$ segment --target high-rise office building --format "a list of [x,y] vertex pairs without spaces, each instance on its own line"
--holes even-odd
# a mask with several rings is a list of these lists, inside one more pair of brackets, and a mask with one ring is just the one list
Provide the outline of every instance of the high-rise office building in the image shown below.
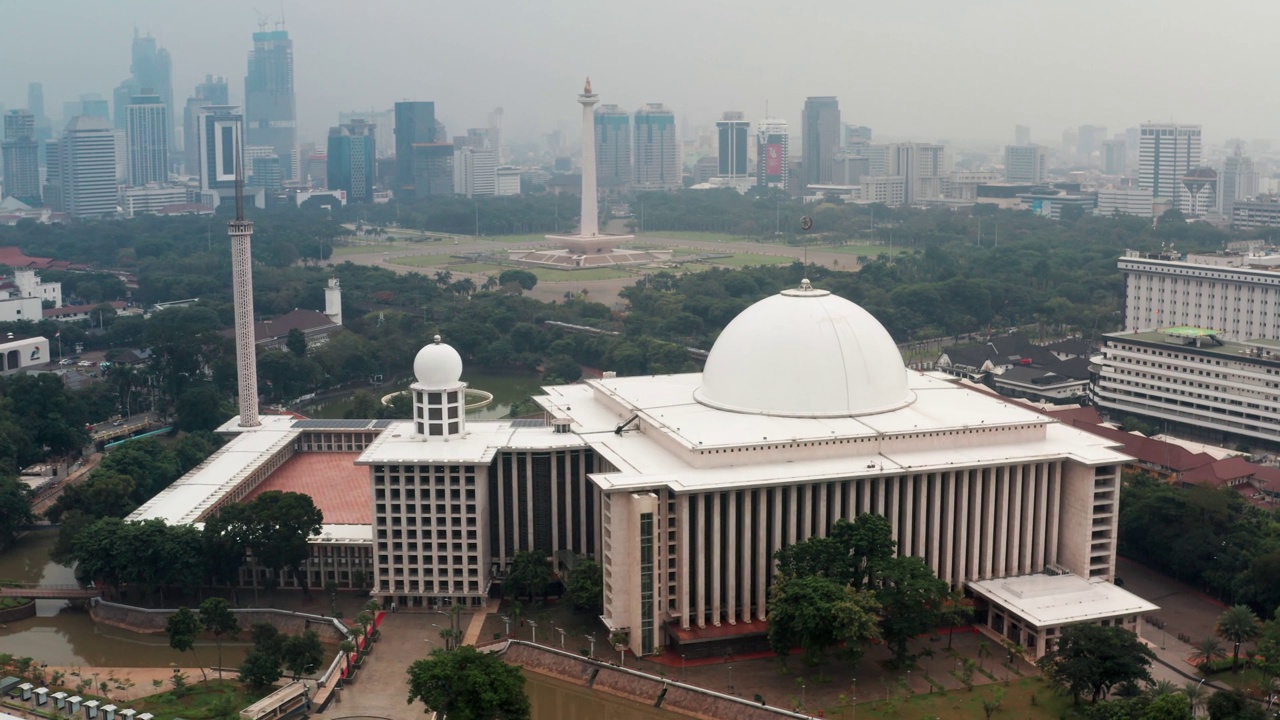
[[0,144],[4,176],[3,197],[13,197],[30,206],[38,206],[41,202],[40,183],[35,118],[31,112],[24,110],[13,110],[4,114],[3,131],[3,140]]
[[1127,161],[1128,151],[1125,139],[1112,139],[1103,141],[1101,151],[1103,172],[1110,175],[1123,175],[1127,171],[1128,165]]
[[505,161],[505,148],[502,143],[502,131],[504,120],[504,109],[501,107],[497,107],[488,114],[488,122],[487,129],[491,144],[490,147],[496,154],[500,162]]
[[143,186],[149,183],[163,183],[168,181],[169,155],[168,134],[169,122],[167,109],[158,94],[134,95],[126,109],[126,134],[129,184],[136,187]]
[[598,188],[608,191],[618,191],[626,189],[633,180],[631,119],[629,113],[615,104],[604,104],[595,109],[594,114],[596,159]]
[[27,110],[34,115],[36,139],[38,143],[38,161],[40,167],[46,167],[47,143],[53,138],[52,123],[45,111],[45,103],[42,82],[31,82],[28,86]]
[[273,153],[250,158],[248,186],[256,188],[261,188],[264,192],[275,193],[283,190],[284,176],[284,170],[281,158]]
[[83,115],[71,119],[57,145],[59,169],[57,176],[61,184],[62,210],[76,217],[100,217],[113,214],[117,211],[116,154],[116,135],[108,120],[97,116]]
[[1151,189],[1154,199],[1172,202],[1172,206],[1186,212],[1190,209],[1191,199],[1182,182],[1184,177],[1201,164],[1201,125],[1163,124],[1142,124],[1140,128],[1139,163],[1139,188]]
[[1235,203],[1249,199],[1258,194],[1258,177],[1251,158],[1242,154],[1241,147],[1237,144],[1232,155],[1226,158],[1222,172],[1219,176],[1220,213],[1229,220],[1232,216],[1232,209]]
[[865,126],[849,124],[844,124],[844,133],[843,146],[847,149],[852,146],[856,147],[868,144],[872,141],[873,133],[872,128]]
[[374,126],[373,134],[375,147],[378,158],[385,158],[394,157],[396,148],[394,131],[395,125],[395,115],[394,110],[388,110],[376,111],[348,111],[340,112],[338,118],[338,125],[349,124],[356,120],[363,120]]
[[904,203],[909,204],[942,198],[942,182],[949,172],[944,146],[930,143],[895,143],[889,145],[887,150],[885,176],[892,177],[902,177],[904,184]]
[[803,165],[806,184],[830,184],[832,179],[832,168],[831,163],[836,149],[840,144],[841,123],[840,118],[840,111],[837,98],[832,96],[807,97],[802,114],[802,139]]
[[374,177],[376,173],[376,125],[361,119],[357,119],[330,129],[328,140],[326,169],[328,189],[346,191],[348,202],[373,202]]
[[402,201],[430,195],[453,193],[453,174],[452,167],[454,147],[443,139],[434,115],[434,101],[407,101],[395,103],[395,140],[396,174],[394,192]]
[[[202,204],[216,209],[222,201],[234,201],[236,196],[236,176],[238,167],[245,177],[251,168],[246,162],[244,139],[244,119],[237,106],[209,106],[201,107],[196,122],[199,153],[200,199]],[[257,207],[265,206],[265,193],[256,187],[251,198]]]
[[1094,152],[1100,152],[1103,142],[1107,136],[1106,128],[1102,126],[1090,125],[1081,125],[1077,131],[1077,154],[1080,161],[1088,164]]
[[757,149],[757,187],[768,187],[786,190],[788,185],[790,163],[789,148],[789,129],[786,121],[777,119],[765,119],[758,122],[756,135]]
[[1023,125],[1015,125],[1015,145],[1024,146],[1031,144],[1031,130],[1029,126]]
[[650,103],[636,111],[634,118],[634,163],[636,188],[643,190],[673,190],[682,187],[683,179],[674,113],[660,103]]
[[744,113],[737,111],[727,111],[717,123],[718,149],[718,174],[723,177],[738,177],[750,175],[747,159],[749,124],[744,118]]
[[1014,145],[1005,147],[1005,177],[1007,182],[1014,183],[1043,183],[1047,176],[1047,152],[1045,146],[1035,145]]
[[248,68],[245,80],[245,110],[247,143],[251,145],[270,145],[285,166],[286,180],[296,179],[298,167],[297,158],[296,101],[294,89],[294,68],[292,43],[286,30],[253,32],[253,48],[248,57]]
[[183,132],[184,170],[186,174],[195,175],[199,173],[199,149],[197,120],[200,108],[212,105],[225,106],[230,105],[227,79],[220,76],[206,75],[204,81],[196,85],[193,95],[186,101],[183,114]]
[[168,111],[169,126],[165,128],[171,144],[176,133],[173,123],[175,109],[171,76],[172,64],[169,52],[159,47],[156,38],[149,35],[142,36],[135,30],[131,51],[130,77],[121,83],[116,89],[114,95],[114,128],[122,130],[127,129],[127,108],[133,96],[141,94],[157,94]]
[[471,197],[495,195],[497,190],[497,153],[492,149],[469,146],[456,149],[453,163],[454,179],[453,184],[455,193]]

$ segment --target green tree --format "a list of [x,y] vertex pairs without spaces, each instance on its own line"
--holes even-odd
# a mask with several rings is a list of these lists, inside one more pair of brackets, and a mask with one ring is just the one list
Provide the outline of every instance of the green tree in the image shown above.
[[291,353],[300,358],[306,355],[308,345],[305,335],[301,329],[293,328],[289,330],[286,339],[286,347]]
[[293,492],[267,491],[258,496],[246,506],[242,518],[245,544],[257,562],[277,573],[291,568],[305,595],[310,596],[309,587],[301,567],[310,554],[309,538],[320,534],[324,516],[308,495]]
[[427,658],[415,661],[408,669],[408,705],[420,700],[425,706],[425,711],[450,720],[529,720],[531,711],[528,698],[524,690],[525,679],[519,667],[507,664],[493,654],[480,652],[468,645],[451,651],[437,649]]
[[318,636],[314,631],[307,630],[299,635],[288,637],[284,642],[281,649],[281,657],[285,667],[289,669],[295,679],[314,672],[324,660],[324,650]]
[[536,275],[528,270],[513,269],[503,271],[499,276],[498,283],[502,286],[507,286],[514,283],[526,291],[532,290],[536,286],[538,279]]
[[1238,669],[1239,655],[1242,643],[1256,639],[1261,634],[1261,627],[1257,617],[1249,607],[1244,605],[1236,605],[1223,612],[1217,620],[1216,629],[1219,635],[1233,643],[1233,670]]
[[199,616],[200,622],[204,629],[213,634],[217,645],[218,659],[218,676],[221,680],[222,663],[221,640],[223,635],[229,635],[234,638],[239,632],[240,628],[235,613],[232,612],[230,604],[225,598],[217,597],[210,597],[203,601],[199,608]]
[[504,581],[504,595],[513,599],[526,596],[532,601],[535,595],[543,595],[554,578],[553,570],[545,555],[532,551],[521,551],[516,553],[512,560],[511,566]]
[[1125,683],[1150,682],[1149,668],[1155,657],[1154,652],[1140,641],[1135,634],[1118,627],[1106,627],[1090,624],[1064,626],[1055,649],[1041,658],[1037,664],[1051,683],[1072,695],[1077,705],[1082,694],[1088,694],[1094,704],[1107,695],[1112,687]]
[[184,390],[177,400],[176,407],[176,428],[189,432],[214,430],[227,420],[231,418],[232,414],[226,401],[216,387],[208,383],[200,383]]
[[586,556],[578,556],[570,575],[566,590],[569,598],[575,609],[593,614],[598,614],[602,611],[603,595],[603,568],[592,559]]
[[774,582],[768,607],[769,639],[772,649],[784,659],[797,643],[802,648],[807,664],[817,664],[828,649],[842,643],[852,666],[868,644],[880,638],[879,620],[880,604],[871,592],[858,590],[826,577],[817,576],[783,577]]
[[1142,715],[1140,720],[1193,720],[1193,715],[1191,703],[1187,697],[1179,693],[1169,693],[1160,695],[1151,699]]
[[1265,720],[1266,714],[1263,707],[1252,700],[1242,690],[1236,689],[1229,691],[1219,691],[1212,694],[1208,699],[1205,704],[1209,720]]
[[[195,649],[196,641],[201,630],[200,620],[195,613],[184,606],[168,618],[166,629],[170,646],[180,652],[191,651],[196,659],[197,666],[199,664],[198,656]],[[202,675],[207,680],[202,666],[201,668]]]
[[895,548],[891,528],[887,519],[877,514],[863,513],[851,523],[841,518],[833,527],[829,537],[817,537],[785,547],[775,554],[780,574],[790,576],[818,575],[830,578],[842,584],[851,584],[856,588],[871,587],[877,582],[886,564],[892,560]]
[[241,681],[256,690],[261,691],[271,687],[282,675],[280,658],[260,649],[254,649],[246,655],[240,666],[239,673]]
[[34,522],[30,492],[26,486],[13,477],[0,476],[0,551],[4,551],[12,544],[21,528]]
[[911,638],[936,628],[940,623],[947,604],[952,598],[948,584],[937,578],[920,557],[904,556],[889,560],[883,567],[880,584],[874,592],[883,608],[881,626],[883,638],[893,651],[896,663],[901,664],[908,658],[907,641]]
[[546,365],[543,377],[544,382],[550,384],[567,384],[575,382],[582,377],[581,367],[569,355],[557,355],[549,360]]

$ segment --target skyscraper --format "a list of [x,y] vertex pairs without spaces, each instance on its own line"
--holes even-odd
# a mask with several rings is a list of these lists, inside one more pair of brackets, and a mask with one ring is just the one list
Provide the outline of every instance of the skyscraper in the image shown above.
[[1151,189],[1154,199],[1170,201],[1173,207],[1188,213],[1192,200],[1182,183],[1183,178],[1201,164],[1201,125],[1163,124],[1147,124],[1140,125],[1139,166],[1139,189]]
[[1258,178],[1251,158],[1242,154],[1240,146],[1237,144],[1232,155],[1228,156],[1224,162],[1223,171],[1219,176],[1219,191],[1220,213],[1230,220],[1234,204],[1251,198],[1257,194]]
[[456,148],[453,163],[454,178],[453,183],[455,193],[470,197],[495,195],[497,187],[497,153],[493,150],[481,147],[468,146]]
[[[197,143],[199,147],[199,166],[201,202],[210,208],[217,208],[223,200],[233,200],[236,196],[237,164],[245,172],[245,151],[243,143],[243,117],[236,106],[211,106],[201,107],[197,120]],[[262,208],[265,202],[265,193],[257,189],[254,199],[256,205]]]
[[159,95],[134,95],[126,109],[126,132],[128,159],[128,174],[129,184],[136,187],[152,183],[162,183],[168,181],[169,155],[168,132],[169,125],[168,112]]
[[664,190],[679,189],[683,183],[680,155],[673,112],[660,103],[649,103],[637,111],[634,120],[634,162],[636,187],[641,190]]
[[220,76],[206,75],[204,81],[196,85],[193,95],[186,101],[183,116],[183,131],[184,171],[191,176],[199,173],[199,147],[197,121],[200,108],[211,105],[224,106],[229,105],[229,96],[227,80]]
[[53,138],[52,123],[45,112],[45,103],[42,83],[32,81],[28,86],[28,94],[27,109],[34,116],[35,124],[35,135],[38,145],[38,160],[40,167],[46,167],[47,143]]
[[1024,146],[1031,144],[1031,130],[1029,126],[1021,125],[1015,125],[1015,145]]
[[1112,139],[1103,141],[1101,149],[1103,172],[1112,175],[1123,175],[1127,170],[1127,160],[1128,150],[1124,139]]
[[285,165],[286,178],[292,180],[297,178],[296,100],[294,90],[294,71],[292,42],[284,30],[253,32],[254,47],[248,58],[248,69],[245,79],[245,108],[247,144],[271,146]]
[[31,112],[24,110],[13,110],[4,114],[3,131],[3,141],[0,145],[0,155],[2,155],[4,176],[3,197],[14,197],[27,205],[36,206],[41,203],[40,183],[38,159],[38,143],[36,139],[35,117]]
[[744,113],[737,111],[727,111],[717,123],[718,147],[718,175],[726,177],[738,177],[748,175],[747,150],[749,127],[750,123],[744,119]]
[[841,130],[840,111],[837,98],[832,96],[807,97],[802,114],[802,143],[804,175],[806,184],[830,184],[832,179],[832,170],[831,163],[835,150],[840,144],[840,134]]
[[115,152],[116,137],[109,120],[96,116],[83,115],[70,119],[57,146],[63,210],[76,217],[99,217],[114,214],[117,208],[117,194]]
[[1077,147],[1078,160],[1089,163],[1093,153],[1099,152],[1107,135],[1105,126],[1083,125],[1078,128],[1077,134],[1078,138]]
[[453,190],[453,147],[439,136],[434,111],[434,101],[406,101],[395,103],[395,134],[396,176],[394,192],[399,199],[406,200],[438,194],[451,194]]
[[789,131],[787,121],[774,119],[767,119],[757,122],[757,186],[787,190],[790,164],[789,149]]
[[1012,183],[1041,183],[1047,178],[1047,150],[1041,145],[1013,145],[1005,147],[1005,173],[1006,181]]
[[631,119],[629,113],[615,104],[604,104],[594,110],[596,165],[598,185],[601,189],[619,191],[628,187],[633,179]]
[[374,143],[378,158],[394,157],[396,148],[394,131],[395,125],[395,115],[394,110],[384,110],[380,111],[369,110],[365,111],[348,111],[340,112],[338,118],[338,125],[348,124],[356,120],[363,120],[375,126],[374,133]]
[[327,147],[327,189],[345,191],[349,202],[373,202],[374,177],[376,173],[376,125],[357,119],[330,129]]
[[904,202],[908,204],[942,197],[942,179],[947,173],[945,147],[937,144],[921,143],[896,143],[889,145],[886,155],[886,176],[902,177],[904,184]]
[[127,129],[127,108],[133,96],[141,94],[157,94],[168,111],[168,125],[165,130],[172,144],[175,135],[173,91],[171,76],[171,58],[168,51],[158,46],[156,38],[149,35],[141,36],[135,31],[131,51],[130,77],[117,86],[114,95],[114,128],[123,130]]

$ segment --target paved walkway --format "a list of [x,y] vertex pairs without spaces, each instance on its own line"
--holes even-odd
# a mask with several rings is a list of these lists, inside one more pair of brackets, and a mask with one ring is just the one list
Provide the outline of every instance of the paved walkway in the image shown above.
[[440,624],[444,614],[416,612],[386,613],[380,627],[381,639],[376,643],[352,682],[348,683],[337,695],[324,714],[336,718],[355,716],[368,716],[390,718],[422,717],[426,708],[416,701],[411,707],[406,704],[408,667],[415,661],[425,657],[436,647],[442,647],[439,631],[432,624]]

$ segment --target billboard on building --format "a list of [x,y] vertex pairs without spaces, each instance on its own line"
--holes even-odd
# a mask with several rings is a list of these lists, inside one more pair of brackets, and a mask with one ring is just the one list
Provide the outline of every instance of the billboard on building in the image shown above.
[[765,167],[765,173],[767,177],[771,179],[776,178],[780,179],[782,175],[783,163],[783,151],[781,143],[768,143],[765,147],[766,154]]

